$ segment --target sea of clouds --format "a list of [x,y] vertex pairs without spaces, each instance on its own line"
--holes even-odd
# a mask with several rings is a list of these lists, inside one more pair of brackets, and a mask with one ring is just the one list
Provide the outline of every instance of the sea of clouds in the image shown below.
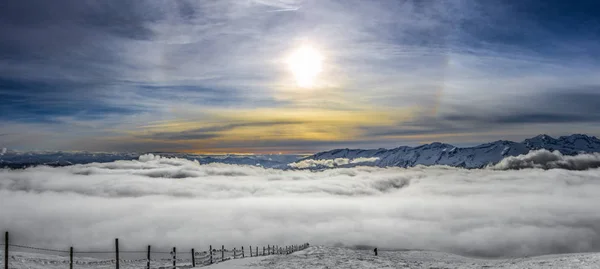
[[510,166],[518,161],[512,160],[484,169],[464,169],[439,166],[434,167],[394,168],[360,167],[331,169],[322,171],[265,169],[260,167],[218,164],[200,165],[194,161],[145,155],[136,160],[86,164],[55,168],[42,166],[18,170],[0,170],[0,229],[11,231],[12,243],[64,249],[71,245],[80,250],[113,249],[113,238],[118,237],[124,250],[144,250],[149,243],[156,249],[167,249],[171,247],[204,249],[211,245],[239,246],[277,244],[282,245],[303,243],[352,246],[376,246],[382,249],[428,249],[485,257],[519,256],[571,252],[600,251],[600,169],[590,169],[581,171],[533,168],[517,170],[502,170],[502,166]]

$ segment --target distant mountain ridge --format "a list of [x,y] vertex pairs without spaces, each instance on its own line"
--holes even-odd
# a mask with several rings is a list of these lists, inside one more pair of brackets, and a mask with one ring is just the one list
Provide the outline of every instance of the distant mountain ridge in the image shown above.
[[[338,167],[369,166],[386,167],[410,167],[418,165],[445,165],[466,168],[481,168],[491,164],[496,164],[507,157],[526,154],[533,150],[545,149],[549,151],[558,151],[565,155],[576,155],[580,153],[587,153],[600,152],[600,140],[593,136],[578,134],[556,138],[543,134],[518,142],[501,140],[472,147],[458,147],[448,144],[437,142],[414,147],[402,146],[391,149],[336,149],[317,153],[310,156],[270,154],[256,155],[203,155],[180,153],[157,153],[163,157],[196,160],[201,164],[221,163],[225,164],[258,166],[276,169],[324,169]],[[144,154],[134,153],[55,152],[50,151],[38,152],[19,152],[8,150],[3,150],[0,154],[0,168],[23,168],[40,165],[53,166],[65,166],[98,162],[111,162],[121,160],[137,160]]]
[[[57,167],[98,162],[103,163],[125,160],[135,160],[140,158],[144,154],[140,153],[114,153],[92,152],[69,152],[55,151],[25,152],[7,151],[0,155],[0,169],[5,168],[19,169],[41,165]],[[180,153],[164,153],[154,153],[163,157],[172,158],[179,158],[198,161],[199,164],[221,163],[226,164],[242,165],[261,166],[267,168],[286,168],[288,163],[294,162],[301,158],[299,155],[272,154],[252,155],[204,155]]]
[[[410,167],[418,165],[446,165],[465,168],[480,168],[497,163],[506,157],[526,154],[530,151],[544,149],[551,151],[558,151],[565,155],[576,155],[582,153],[600,152],[600,140],[594,136],[590,136],[582,134],[575,134],[568,136],[562,136],[556,139],[546,134],[542,134],[519,142],[501,140],[472,147],[458,147],[448,144],[436,142],[415,147],[403,146],[391,149],[336,149],[315,154],[297,162],[308,161],[333,160],[341,158],[351,160],[361,158],[377,158],[376,161],[344,164],[336,167],[347,167],[361,165],[384,167]],[[314,166],[310,168],[320,168]]]

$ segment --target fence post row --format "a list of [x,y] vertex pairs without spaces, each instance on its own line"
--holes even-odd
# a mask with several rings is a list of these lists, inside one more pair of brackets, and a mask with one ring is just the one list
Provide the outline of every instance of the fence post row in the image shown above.
[[[267,245],[267,247],[263,246],[263,251],[262,256],[280,254],[288,254],[308,248],[308,242],[301,245],[292,245],[283,247],[276,245]],[[4,250],[4,269],[9,269],[9,232],[5,231]],[[118,269],[120,268],[119,238],[115,238],[115,268]],[[72,245],[69,249],[69,268],[73,269],[74,265],[74,248]],[[146,269],[151,269],[151,245],[147,245],[147,254]],[[176,269],[177,254],[176,247],[173,247],[172,253],[172,261],[173,269]],[[259,256],[259,247],[256,246],[254,255],[252,251],[252,246],[249,246],[249,251],[250,257],[254,257]],[[196,267],[196,259],[195,255],[196,253],[194,248],[191,249],[192,259],[192,267]],[[210,264],[214,264],[213,255],[213,250],[212,245],[209,245]],[[225,248],[222,244],[221,251],[221,261],[225,261]],[[233,259],[237,259],[238,253],[237,248],[233,248]],[[245,258],[244,246],[241,246],[241,254],[242,258]],[[205,255],[201,264],[204,264],[206,256]]]

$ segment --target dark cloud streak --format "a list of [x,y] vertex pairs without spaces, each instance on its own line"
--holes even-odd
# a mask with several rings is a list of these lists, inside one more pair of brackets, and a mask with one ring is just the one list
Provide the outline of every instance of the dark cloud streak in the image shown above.
[[199,128],[178,132],[159,132],[148,135],[139,136],[143,138],[165,140],[200,140],[205,139],[216,138],[221,136],[219,132],[231,130],[242,127],[262,127],[297,124],[299,124],[302,122],[288,121],[276,121],[272,122],[258,122],[236,123],[209,127]]

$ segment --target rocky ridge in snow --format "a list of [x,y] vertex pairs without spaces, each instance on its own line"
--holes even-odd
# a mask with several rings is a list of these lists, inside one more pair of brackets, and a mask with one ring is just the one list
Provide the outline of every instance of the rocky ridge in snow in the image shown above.
[[[311,160],[311,165],[316,160],[323,160],[343,158],[349,160],[361,158],[376,158],[376,161],[360,163],[347,162],[335,167],[349,167],[361,165],[384,167],[410,167],[420,165],[445,165],[466,168],[482,168],[500,162],[505,157],[523,155],[533,150],[559,151],[563,155],[575,155],[583,153],[589,153],[600,152],[600,141],[597,137],[580,134],[574,134],[569,136],[562,136],[556,139],[546,135],[541,135],[518,142],[501,140],[472,147],[456,147],[452,145],[437,142],[413,147],[403,146],[391,149],[374,149],[370,150],[356,149],[337,149],[318,153],[298,161],[297,163],[305,162]],[[309,168],[332,168],[314,165]]]

